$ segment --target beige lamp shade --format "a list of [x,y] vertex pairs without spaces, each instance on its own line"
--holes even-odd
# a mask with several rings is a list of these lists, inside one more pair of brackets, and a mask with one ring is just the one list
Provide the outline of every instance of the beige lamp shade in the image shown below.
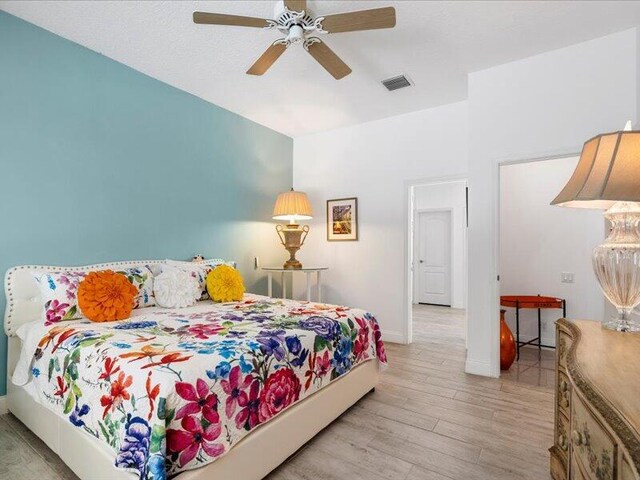
[[278,194],[272,215],[274,220],[285,220],[294,222],[297,220],[307,220],[312,218],[312,209],[306,193],[292,190],[291,191]]
[[640,202],[640,131],[621,131],[596,136],[585,143],[577,166],[572,176],[563,189],[550,204],[554,205],[583,208],[607,209],[619,201]]

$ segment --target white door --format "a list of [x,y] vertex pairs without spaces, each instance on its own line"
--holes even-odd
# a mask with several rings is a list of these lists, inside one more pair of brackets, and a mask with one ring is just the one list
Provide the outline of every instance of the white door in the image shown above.
[[416,299],[418,303],[436,304],[450,306],[451,302],[451,211],[435,211],[433,212],[419,212],[417,221],[416,262],[417,279],[416,283],[417,291]]

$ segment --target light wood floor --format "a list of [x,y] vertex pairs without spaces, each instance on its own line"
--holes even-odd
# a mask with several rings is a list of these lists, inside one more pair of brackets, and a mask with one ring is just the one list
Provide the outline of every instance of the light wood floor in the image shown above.
[[[549,480],[547,448],[552,444],[553,398],[553,352],[545,351],[539,360],[537,350],[525,349],[521,361],[497,380],[463,374],[464,354],[464,311],[441,307],[415,306],[414,311],[414,344],[407,346],[387,344],[390,367],[383,373],[380,385],[311,441],[293,457],[268,476],[268,480],[384,480]],[[77,478],[49,449],[10,414],[0,417],[0,478],[50,480]]]

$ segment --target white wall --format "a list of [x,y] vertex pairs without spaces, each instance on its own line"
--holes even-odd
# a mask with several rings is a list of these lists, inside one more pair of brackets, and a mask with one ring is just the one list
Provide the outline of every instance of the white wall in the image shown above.
[[[509,165],[500,167],[500,295],[537,294],[566,298],[567,317],[585,319],[601,319],[604,313],[604,299],[590,262],[592,248],[604,240],[604,219],[601,211],[595,210],[564,208],[550,205],[550,201],[558,194],[572,174],[578,161],[578,156],[559,159]],[[555,345],[555,321],[562,316],[562,310],[542,310],[542,344]],[[537,310],[520,310],[521,340],[527,341],[537,336]],[[515,336],[515,310],[507,307],[507,320]],[[574,273],[574,283],[561,283],[561,272]]]
[[[451,250],[452,254],[451,273],[452,282],[451,291],[451,307],[456,308],[466,308],[466,197],[465,193],[466,181],[451,182],[418,186],[414,188],[414,211],[424,210],[451,209],[452,213],[452,229]],[[414,215],[414,223],[417,233],[417,219]],[[414,257],[414,271],[417,271],[417,265]],[[414,303],[418,302],[414,297]]]
[[498,164],[503,162],[579,152],[584,141],[598,133],[621,129],[627,119],[637,120],[637,31],[633,29],[612,35],[472,74],[469,78],[469,193],[470,201],[469,250],[468,349],[466,368],[467,372],[499,376],[498,304],[499,288],[496,277],[499,271],[498,253]]
[[[294,142],[294,186],[309,193],[316,212],[308,242],[298,257],[309,263],[323,263],[329,266],[327,300],[367,308],[378,316],[388,339],[404,340],[403,328],[406,324],[403,291],[404,196],[405,182],[412,179],[453,175],[469,175],[469,267],[467,372],[499,376],[498,321],[500,291],[497,279],[499,270],[498,165],[505,162],[579,153],[585,140],[599,133],[621,129],[627,119],[636,122],[640,101],[637,94],[639,59],[637,28],[475,73],[469,75],[468,101],[337,130],[296,138]],[[326,241],[325,200],[347,196],[359,196],[361,241],[357,242],[331,243]]]
[[[294,142],[294,188],[308,193],[314,212],[309,238],[297,256],[303,263],[328,266],[329,270],[324,277],[324,301],[368,309],[378,318],[386,340],[402,342],[406,340],[407,316],[404,288],[407,276],[405,232],[408,215],[407,181],[456,175],[467,175],[467,103],[462,102],[345,128],[296,138]],[[327,242],[326,237],[326,199],[358,196],[359,242]],[[303,282],[297,282],[295,291],[298,298],[303,296]]]

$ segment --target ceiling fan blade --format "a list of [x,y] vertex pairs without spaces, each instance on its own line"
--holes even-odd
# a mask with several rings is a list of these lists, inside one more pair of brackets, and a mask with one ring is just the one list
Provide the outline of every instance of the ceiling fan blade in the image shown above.
[[323,29],[329,33],[335,33],[386,28],[393,28],[396,24],[396,16],[394,6],[374,9],[329,15],[325,16],[321,23]]
[[279,43],[271,45],[251,67],[246,73],[252,75],[263,75],[283,53],[287,48],[285,44]]
[[306,0],[284,0],[284,3],[286,7],[290,10],[297,12],[306,11]]
[[344,63],[326,44],[320,41],[318,41],[308,45],[308,51],[314,59],[324,67],[334,78],[338,80],[346,76],[352,72],[349,66]]
[[239,26],[263,28],[269,26],[269,22],[265,19],[255,17],[251,17],[223,14],[216,13],[198,12],[197,11],[193,13],[193,21],[197,24],[213,24],[222,25]]

